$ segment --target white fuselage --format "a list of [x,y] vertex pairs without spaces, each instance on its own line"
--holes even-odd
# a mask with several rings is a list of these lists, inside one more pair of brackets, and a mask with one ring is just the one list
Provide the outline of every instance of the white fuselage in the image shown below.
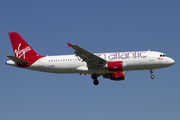
[[[123,71],[135,70],[139,70],[156,69],[167,67],[172,65],[173,63],[174,65],[174,61],[173,59],[166,56],[162,53],[161,52],[149,51],[140,51],[136,52],[122,52],[104,53],[100,53],[94,54],[104,59],[108,62],[119,61],[123,61]],[[88,69],[87,64],[86,62],[82,61],[83,60],[79,57],[74,55],[60,55],[58,56],[46,56],[38,60],[28,67],[25,67],[28,69],[40,71],[44,72],[57,73],[77,73],[90,74],[94,73],[94,69],[96,73],[97,74],[106,74],[111,72],[106,69],[99,67],[91,69]],[[10,65],[17,66],[16,63],[11,60],[8,60],[6,64]]]

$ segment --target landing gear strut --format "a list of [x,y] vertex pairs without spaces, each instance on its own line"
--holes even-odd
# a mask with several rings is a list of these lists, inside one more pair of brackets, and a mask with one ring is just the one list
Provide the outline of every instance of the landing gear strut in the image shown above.
[[98,85],[99,83],[98,79],[97,81],[97,76],[94,72],[91,76],[94,81],[93,80],[94,85]]
[[155,77],[153,74],[153,70],[151,69],[150,68],[151,79],[154,79]]

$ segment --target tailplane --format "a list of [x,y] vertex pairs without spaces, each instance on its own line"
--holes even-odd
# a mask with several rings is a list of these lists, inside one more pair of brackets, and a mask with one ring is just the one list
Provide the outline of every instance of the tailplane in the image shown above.
[[26,60],[31,57],[35,57],[39,56],[28,44],[17,32],[9,32],[9,35],[13,49],[15,57],[20,58],[18,59]]
[[23,60],[19,58],[9,55],[7,55],[7,57],[16,63],[23,64],[27,64],[29,62],[24,60]]

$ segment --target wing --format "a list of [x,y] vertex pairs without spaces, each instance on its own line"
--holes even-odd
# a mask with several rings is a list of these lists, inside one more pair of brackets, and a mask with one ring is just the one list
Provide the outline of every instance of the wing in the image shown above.
[[96,66],[96,67],[99,66],[103,66],[106,62],[106,60],[101,58],[90,52],[82,48],[77,45],[72,45],[74,44],[67,43],[68,45],[68,47],[72,47],[75,51],[74,54],[75,52],[76,56],[79,56],[82,60],[86,62],[89,68],[91,65],[91,67]]

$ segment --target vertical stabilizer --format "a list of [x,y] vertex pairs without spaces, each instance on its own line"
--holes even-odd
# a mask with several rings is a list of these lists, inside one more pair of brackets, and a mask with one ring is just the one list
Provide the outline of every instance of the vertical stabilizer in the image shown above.
[[9,32],[9,35],[13,49],[15,57],[25,60],[28,58],[33,57],[39,56],[27,43],[17,32]]

